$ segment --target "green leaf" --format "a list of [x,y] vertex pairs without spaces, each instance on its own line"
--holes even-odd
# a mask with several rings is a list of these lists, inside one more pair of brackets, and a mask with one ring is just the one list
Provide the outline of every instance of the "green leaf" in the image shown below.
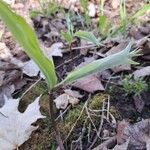
[[107,36],[107,34],[108,34],[111,27],[111,25],[108,19],[105,15],[103,15],[99,17],[99,26],[100,32],[103,36]]
[[130,42],[129,45],[123,50],[122,51],[107,57],[104,57],[106,58],[96,60],[89,64],[88,64],[85,66],[84,67],[75,69],[75,70],[68,74],[68,76],[59,84],[67,83],[71,83],[85,76],[95,73],[99,71],[102,71],[109,68],[112,68],[119,65],[128,64],[138,64],[132,60],[131,59],[132,57],[140,55],[136,53],[139,51],[134,51],[130,52],[130,50],[132,45]]
[[138,18],[138,17],[142,16],[149,10],[150,12],[150,4],[145,4],[140,10],[136,12],[134,16],[132,18],[133,20]]
[[84,12],[88,11],[88,0],[80,0],[80,3],[84,10]]
[[85,31],[80,31],[82,30],[78,31],[75,33],[75,37],[76,36],[80,38],[93,43],[97,45],[101,45],[100,41],[95,37],[93,33]]
[[73,36],[69,33],[71,32],[61,32],[61,34],[68,43],[70,47],[71,45],[73,40]]
[[54,65],[52,60],[50,60],[46,57],[41,49],[35,33],[33,30],[26,22],[22,17],[14,13],[9,7],[6,3],[1,0],[0,1],[0,16],[1,18],[5,23],[13,35],[24,49],[28,56],[32,59],[33,59],[45,76],[49,87],[52,88],[56,85],[57,81],[57,77],[56,77]]

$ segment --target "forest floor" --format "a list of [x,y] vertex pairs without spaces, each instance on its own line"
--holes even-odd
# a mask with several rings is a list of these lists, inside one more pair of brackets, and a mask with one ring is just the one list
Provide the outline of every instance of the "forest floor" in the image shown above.
[[[74,1],[63,0],[56,4],[56,2],[49,3],[32,0],[27,0],[23,1],[11,1],[11,7],[19,14],[25,18],[30,25],[35,29],[42,48],[43,48],[49,57],[51,50],[59,81],[65,78],[68,73],[76,68],[81,67],[95,60],[106,57],[121,51],[126,48],[130,41],[133,43],[131,51],[137,49],[143,54],[133,59],[140,64],[137,65],[123,65],[102,71],[80,79],[69,85],[65,85],[55,92],[55,115],[63,142],[66,150],[106,150],[110,149],[117,150],[141,150],[150,149],[150,73],[150,9],[141,16],[137,16],[132,20],[131,18],[146,4],[150,6],[148,1],[134,0],[125,0],[126,11],[124,20],[120,18],[121,5],[119,0],[108,0],[104,1],[104,6],[97,0],[92,0],[88,2],[87,10],[78,0]],[[27,56],[19,45],[14,39],[4,24],[0,20],[0,106],[4,106],[4,95],[10,98],[21,98],[19,109],[23,113],[27,106],[37,97],[42,94],[40,104],[42,114],[48,116],[48,101],[49,97],[46,83],[37,67],[31,59]],[[35,125],[39,125],[38,129],[32,133],[31,138],[22,145],[18,150],[53,150],[58,149],[55,137],[48,117],[36,122]],[[79,38],[74,37],[70,46],[61,32],[68,32],[68,21],[74,32],[81,30],[93,33],[96,38],[100,40],[101,45],[97,45]],[[105,16],[106,21],[99,19],[101,15]],[[21,67],[17,64],[26,64]]]

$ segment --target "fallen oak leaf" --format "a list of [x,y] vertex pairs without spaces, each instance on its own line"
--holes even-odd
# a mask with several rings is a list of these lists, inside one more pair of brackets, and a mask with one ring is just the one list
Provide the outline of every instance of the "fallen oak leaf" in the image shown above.
[[[20,99],[8,99],[5,95],[5,103],[3,107],[1,109],[0,107],[0,111],[2,114],[0,114],[0,149],[3,150],[11,150],[16,149],[26,141],[30,138],[31,133],[38,128],[38,126],[34,127],[36,126],[30,125],[39,119],[41,118],[45,118],[45,116],[41,115],[40,111],[39,110],[40,106],[39,105],[39,101],[40,97],[36,98],[36,100],[28,106],[24,113],[20,113],[17,108],[19,104]],[[2,115],[3,113],[5,115]]]

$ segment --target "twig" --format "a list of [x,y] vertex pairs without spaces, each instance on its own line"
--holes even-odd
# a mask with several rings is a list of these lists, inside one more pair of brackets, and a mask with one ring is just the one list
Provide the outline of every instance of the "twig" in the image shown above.
[[96,48],[100,46],[95,45],[91,44],[93,45],[87,45],[78,47],[74,47],[70,49],[66,49],[63,51],[62,49],[62,53],[66,53],[71,51],[83,49],[87,49],[89,48],[91,49],[89,50],[94,49]]
[[[103,101],[102,111],[102,115],[101,119],[100,124],[97,135],[100,135],[103,124],[104,120],[104,111],[103,111],[105,108],[104,103]],[[96,142],[98,138],[98,136],[96,136],[93,141],[89,148],[87,149],[90,150],[91,150],[91,149],[94,145]]]
[[93,126],[98,137],[100,138],[98,134],[98,132],[94,123],[91,117],[89,112],[88,111],[87,105],[85,106],[87,115],[91,122]]
[[[80,150],[84,149],[82,147],[82,139],[84,134],[86,130],[85,126],[87,122],[88,118],[89,117],[87,117],[84,122],[84,123],[81,134],[77,140],[73,141],[72,140],[71,147],[72,148],[73,143],[78,143],[79,142],[81,143],[74,148],[74,149],[78,149],[78,148],[80,144]],[[71,148],[71,150],[72,150],[72,149]]]
[[62,116],[70,109],[71,105],[70,105],[62,112],[63,113],[59,115],[55,120],[56,122],[60,117],[61,119],[61,115]]

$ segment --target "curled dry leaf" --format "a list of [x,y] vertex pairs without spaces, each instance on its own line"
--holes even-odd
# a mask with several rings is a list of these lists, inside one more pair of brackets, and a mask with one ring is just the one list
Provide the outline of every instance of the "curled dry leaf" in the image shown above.
[[56,108],[59,109],[64,109],[69,105],[67,104],[71,104],[73,106],[79,103],[80,100],[77,98],[81,98],[82,96],[79,92],[72,90],[68,89],[64,91],[66,92],[56,98],[54,101],[56,105]]
[[18,111],[19,99],[8,99],[5,95],[5,105],[1,108],[0,109],[1,114],[0,115],[0,149],[3,150],[11,150],[16,149],[26,141],[30,138],[31,133],[39,127],[37,125],[36,127],[30,124],[34,123],[37,119],[44,118],[46,117],[42,115],[41,114],[39,110],[40,106],[39,105],[39,101],[40,97],[36,98],[36,100],[28,106],[25,112],[23,113],[21,113]]
[[150,75],[150,66],[146,66],[148,67],[144,67],[141,69],[137,70],[133,72],[134,78],[136,78],[148,76]]

